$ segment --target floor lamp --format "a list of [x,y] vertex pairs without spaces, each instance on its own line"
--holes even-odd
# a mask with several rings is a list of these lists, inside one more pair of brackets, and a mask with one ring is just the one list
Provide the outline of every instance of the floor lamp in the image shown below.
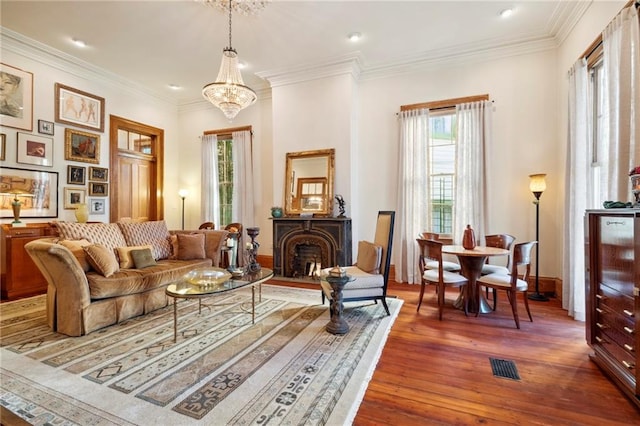
[[535,289],[535,293],[527,295],[530,300],[543,301],[548,301],[549,299],[543,294],[539,293],[539,248],[540,244],[539,239],[539,209],[540,197],[546,188],[545,178],[546,174],[534,174],[530,175],[530,188],[536,199],[533,203],[536,205],[536,242],[537,240],[536,248]]
[[188,194],[188,191],[185,189],[180,189],[178,193],[182,200],[182,230],[186,229],[185,228],[184,224],[185,210],[185,199]]

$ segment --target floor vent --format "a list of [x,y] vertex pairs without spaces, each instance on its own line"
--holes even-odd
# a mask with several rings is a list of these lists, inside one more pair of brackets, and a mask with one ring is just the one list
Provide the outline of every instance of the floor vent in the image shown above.
[[519,375],[515,364],[513,361],[491,358],[489,358],[494,376],[498,377],[507,378],[515,380],[521,380]]

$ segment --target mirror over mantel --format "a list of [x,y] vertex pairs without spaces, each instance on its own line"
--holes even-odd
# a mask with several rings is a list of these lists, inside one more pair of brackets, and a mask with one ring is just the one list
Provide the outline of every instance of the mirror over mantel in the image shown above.
[[311,214],[318,216],[331,216],[333,211],[334,173],[335,149],[328,149],[286,153],[285,200],[285,215]]

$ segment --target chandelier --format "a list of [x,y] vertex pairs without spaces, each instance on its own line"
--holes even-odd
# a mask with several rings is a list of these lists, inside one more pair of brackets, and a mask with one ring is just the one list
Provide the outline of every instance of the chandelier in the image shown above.
[[[256,93],[252,89],[245,85],[239,68],[237,51],[232,48],[232,2],[229,0],[228,6],[224,7],[229,11],[229,46],[223,49],[223,56],[218,75],[215,81],[204,86],[202,92],[203,96],[215,106],[220,109],[230,121],[237,115],[239,111],[253,104],[257,99]],[[205,4],[213,3],[220,4],[220,0],[208,1]]]

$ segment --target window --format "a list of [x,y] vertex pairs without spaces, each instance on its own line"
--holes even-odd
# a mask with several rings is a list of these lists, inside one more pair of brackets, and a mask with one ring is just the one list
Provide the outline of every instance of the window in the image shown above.
[[608,144],[608,128],[606,124],[607,119],[604,106],[604,70],[602,58],[590,66],[590,81],[591,101],[592,131],[593,133],[591,151],[591,163],[590,176],[592,189],[588,201],[590,207],[595,208],[602,205],[606,198],[603,189],[605,188],[607,176],[602,171],[607,160]]
[[455,112],[450,111],[429,117],[429,127],[430,131],[428,144],[430,152],[429,158],[431,163],[429,168],[431,172],[429,178],[431,193],[431,207],[432,215],[431,232],[452,235],[454,198],[455,166],[456,142],[455,130],[456,118]]
[[225,135],[218,138],[217,148],[218,160],[218,183],[219,197],[220,203],[219,210],[221,225],[224,226],[233,222],[232,217],[233,185],[233,173],[232,142],[231,135]]

